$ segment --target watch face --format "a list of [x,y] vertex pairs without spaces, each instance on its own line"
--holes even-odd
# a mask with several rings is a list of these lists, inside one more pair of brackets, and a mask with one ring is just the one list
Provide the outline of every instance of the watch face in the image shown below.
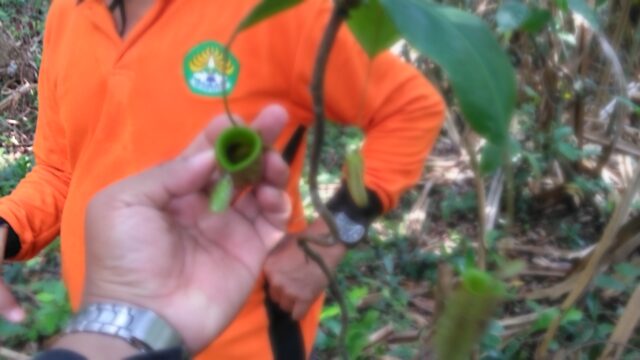
[[364,237],[366,230],[365,226],[356,222],[352,220],[342,212],[336,214],[335,219],[338,231],[342,241],[346,243],[351,245],[356,243]]

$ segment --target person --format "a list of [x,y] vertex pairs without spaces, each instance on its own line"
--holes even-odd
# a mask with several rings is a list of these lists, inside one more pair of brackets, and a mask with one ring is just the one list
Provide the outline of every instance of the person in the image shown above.
[[[240,33],[229,53],[227,66],[223,66],[224,46],[234,29],[259,1],[138,0],[134,1],[53,0],[46,23],[39,86],[39,114],[34,143],[35,167],[8,197],[0,199],[0,216],[11,228],[5,257],[17,261],[31,258],[60,233],[61,237],[62,275],[74,310],[80,306],[85,275],[84,213],[89,200],[99,189],[140,170],[173,157],[209,121],[211,114],[223,113],[222,93],[227,92],[230,107],[235,116],[250,121],[268,104],[276,101],[286,109],[290,119],[273,145],[292,166],[286,188],[294,204],[286,238],[268,257],[260,277],[239,315],[202,354],[202,358],[229,359],[301,359],[311,354],[327,281],[319,266],[307,260],[295,241],[300,237],[325,235],[329,230],[321,219],[306,221],[298,189],[304,161],[307,128],[313,123],[312,103],[308,89],[317,48],[332,9],[331,0],[307,0]],[[369,193],[369,207],[358,208],[342,185],[328,203],[343,232],[351,235],[350,244],[361,242],[372,219],[395,207],[402,192],[418,181],[426,157],[438,135],[444,116],[444,102],[432,85],[412,67],[386,52],[371,61],[345,26],[338,33],[327,67],[325,103],[328,117],[340,124],[359,127],[363,130],[364,181]],[[334,271],[348,248],[340,243],[329,247],[311,246]],[[18,307],[4,295],[0,312],[12,317]],[[221,74],[228,80],[221,83]]]
[[[165,323],[167,330],[177,334],[174,343],[158,343],[145,354],[128,338],[86,326],[82,329],[74,328],[73,324],[81,322],[82,313],[72,320],[68,333],[58,338],[50,351],[39,354],[38,359],[73,359],[83,357],[89,359],[121,359],[135,356],[153,359],[160,356],[181,359],[184,352],[194,354],[203,348],[223,330],[240,308],[258,278],[267,255],[284,236],[291,209],[290,201],[284,189],[288,176],[288,167],[279,154],[271,150],[263,158],[262,179],[251,191],[243,195],[225,213],[215,214],[209,210],[208,191],[214,169],[214,154],[210,147],[221,129],[218,123],[211,125],[185,153],[177,158],[115,183],[98,193],[89,203],[86,218],[87,273],[81,308],[112,307],[128,308],[152,314]],[[254,123],[257,130],[269,135],[277,134],[284,124],[285,112],[274,106]],[[159,331],[157,324],[135,339],[139,342]],[[114,318],[104,320],[106,325],[119,323]],[[134,333],[135,327],[122,326]]]

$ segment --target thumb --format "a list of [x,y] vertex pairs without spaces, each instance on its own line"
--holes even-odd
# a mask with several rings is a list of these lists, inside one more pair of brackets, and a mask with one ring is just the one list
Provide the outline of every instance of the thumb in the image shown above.
[[117,199],[121,202],[130,205],[145,205],[159,208],[165,206],[171,199],[200,191],[206,188],[215,167],[214,152],[210,149],[190,156],[182,156],[170,161],[154,167],[114,184],[99,194],[107,199]]

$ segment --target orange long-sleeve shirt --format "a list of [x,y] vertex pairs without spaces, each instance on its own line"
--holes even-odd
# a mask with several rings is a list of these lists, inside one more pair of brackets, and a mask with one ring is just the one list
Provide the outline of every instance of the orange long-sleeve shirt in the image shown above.
[[[218,89],[221,71],[228,71],[231,110],[249,122],[266,104],[279,103],[289,111],[290,120],[277,145],[282,147],[299,125],[312,125],[311,99],[308,90],[315,53],[332,7],[330,0],[309,0],[242,33],[233,46],[231,66],[222,70],[218,60],[219,51],[239,22],[259,0],[159,0],[125,39],[121,39],[102,0],[54,0],[47,20],[39,85],[39,112],[34,147],[36,165],[10,196],[0,199],[0,218],[5,219],[19,236],[21,248],[15,259],[26,259],[35,255],[60,233],[63,277],[74,309],[80,304],[85,266],[83,228],[85,208],[92,195],[112,182],[177,155],[214,116],[224,111]],[[329,117],[341,123],[361,127],[364,132],[365,183],[379,198],[384,210],[394,207],[401,193],[419,179],[425,158],[436,139],[443,119],[444,104],[438,93],[420,74],[390,54],[382,54],[371,63],[347,29],[342,28],[330,57],[326,80],[326,106]],[[271,359],[261,283],[256,289],[237,318],[224,333],[203,355],[208,358],[225,359]],[[304,159],[304,146],[300,146],[292,165],[289,191],[296,204],[290,227],[299,231],[304,225],[298,191],[298,183]],[[301,323],[308,352],[313,342],[321,300]]]

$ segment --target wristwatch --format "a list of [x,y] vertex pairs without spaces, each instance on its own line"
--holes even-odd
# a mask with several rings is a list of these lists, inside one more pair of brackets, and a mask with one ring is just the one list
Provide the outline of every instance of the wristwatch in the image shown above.
[[366,238],[369,227],[373,220],[382,213],[382,206],[377,194],[369,189],[367,189],[368,205],[364,207],[357,206],[349,193],[346,183],[344,182],[327,204],[327,208],[332,214],[334,218],[338,233],[341,242],[348,247],[352,247]]
[[89,332],[103,334],[121,338],[143,353],[154,352],[182,346],[183,342],[178,332],[162,318],[151,310],[124,304],[110,303],[94,303],[85,307],[75,316],[71,319],[65,330],[66,334],[85,332]]
[[349,217],[345,211],[339,211],[333,214],[340,239],[345,245],[350,246],[356,245],[359,242],[364,239],[367,231],[367,227],[362,223],[354,220]]

